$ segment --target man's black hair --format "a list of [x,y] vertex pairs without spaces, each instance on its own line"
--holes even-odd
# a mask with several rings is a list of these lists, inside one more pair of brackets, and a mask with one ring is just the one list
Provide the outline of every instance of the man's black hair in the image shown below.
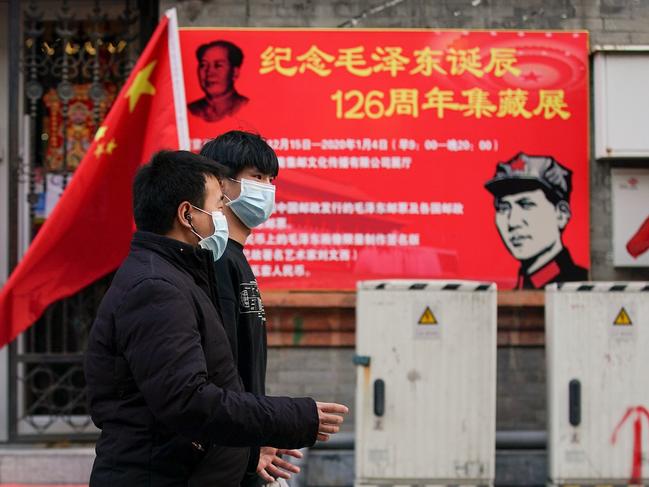
[[224,40],[215,40],[197,47],[196,54],[197,59],[200,63],[206,51],[211,48],[216,47],[220,47],[226,49],[230,66],[234,68],[239,67],[242,65],[244,57],[243,52],[239,47],[231,42]]
[[178,206],[185,200],[202,209],[206,196],[205,192],[206,176],[213,176],[220,180],[224,177],[225,171],[223,167],[214,161],[187,151],[161,151],[153,155],[150,162],[142,166],[136,173],[133,184],[133,197],[134,217],[137,229],[162,235],[166,234],[172,229]]
[[257,134],[243,131],[233,130],[225,133],[207,142],[203,147],[200,154],[205,157],[218,162],[227,168],[227,176],[235,177],[244,169],[250,167],[255,168],[265,175],[276,177],[279,171],[278,159],[274,151],[265,141],[262,137]]

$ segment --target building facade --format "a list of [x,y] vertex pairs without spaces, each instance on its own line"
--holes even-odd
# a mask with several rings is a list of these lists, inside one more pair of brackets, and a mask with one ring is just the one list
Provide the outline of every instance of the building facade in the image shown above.
[[[649,2],[645,0],[450,0],[435,2],[423,0],[358,1],[348,0],[201,0],[146,2],[67,2],[54,1],[0,2],[0,69],[0,244],[0,284],[4,281],[49,211],[48,202],[34,199],[43,185],[65,185],[89,138],[79,131],[92,132],[122,83],[161,11],[176,6],[181,27],[274,27],[415,28],[589,30],[592,57],[634,54],[637,63],[649,63]],[[80,362],[84,339],[107,279],[52,307],[38,323],[10,346],[0,350],[0,395],[10,400],[0,402],[0,441],[77,439],[90,442],[96,433],[86,417]],[[354,339],[354,293],[268,293],[265,297],[270,326],[268,394],[308,395],[353,406],[356,371],[352,362]],[[540,433],[546,428],[543,296],[541,292],[506,292],[499,297],[498,401],[497,430]],[[649,167],[649,152],[643,156],[595,158],[596,126],[594,114],[591,126],[590,192],[591,279],[612,281],[647,280],[647,268],[615,266],[613,251],[613,202],[611,176],[617,168],[641,169]],[[545,460],[541,444],[533,454],[499,456],[501,484],[517,485],[525,468],[533,482],[543,481]],[[348,452],[324,458],[319,465],[351,465]],[[602,93],[591,70],[592,102]],[[46,138],[59,133],[66,134],[56,145]],[[353,431],[353,413],[345,428]]]

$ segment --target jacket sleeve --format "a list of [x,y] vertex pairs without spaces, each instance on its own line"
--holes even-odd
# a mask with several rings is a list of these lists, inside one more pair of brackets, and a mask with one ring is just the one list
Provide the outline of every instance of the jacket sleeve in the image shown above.
[[315,402],[309,398],[266,397],[243,392],[235,392],[222,389],[207,380],[207,370],[193,304],[173,285],[161,279],[146,279],[131,289],[115,315],[116,340],[128,363],[139,390],[156,419],[178,433],[191,438],[204,438],[207,434],[214,443],[224,446],[249,446],[272,445],[282,448],[300,448],[315,443],[318,427],[318,416]]
[[257,477],[257,473],[256,471],[259,463],[260,457],[260,447],[252,447],[250,450],[249,460],[246,469],[246,475],[249,476]]

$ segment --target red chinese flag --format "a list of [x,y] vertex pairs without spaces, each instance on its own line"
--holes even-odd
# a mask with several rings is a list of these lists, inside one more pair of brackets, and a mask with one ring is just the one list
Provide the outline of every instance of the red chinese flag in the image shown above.
[[187,126],[175,11],[170,11],[161,21],[132,71],[65,192],[0,293],[0,348],[11,341],[36,321],[51,303],[71,295],[118,267],[127,254],[134,227],[132,204],[132,181],[137,168],[160,149],[188,148]]

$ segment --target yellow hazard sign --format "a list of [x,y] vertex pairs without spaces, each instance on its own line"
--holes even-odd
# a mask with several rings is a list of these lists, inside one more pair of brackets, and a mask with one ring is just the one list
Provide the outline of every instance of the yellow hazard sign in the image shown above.
[[437,319],[432,311],[429,306],[426,306],[426,307],[420,318],[418,322],[418,325],[437,325],[438,323]]
[[631,319],[628,313],[624,307],[622,307],[616,317],[613,324],[616,326],[628,326],[633,324]]

